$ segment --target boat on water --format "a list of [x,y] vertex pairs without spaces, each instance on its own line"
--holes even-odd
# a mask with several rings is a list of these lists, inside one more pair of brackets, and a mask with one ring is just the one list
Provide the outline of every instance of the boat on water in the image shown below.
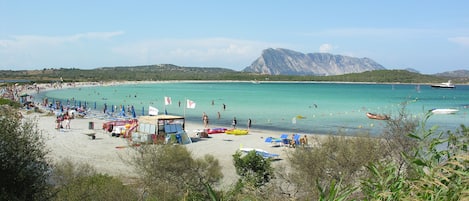
[[373,113],[367,112],[366,115],[369,119],[382,120],[388,120],[390,119],[388,115],[375,114]]
[[459,111],[460,110],[455,109],[445,108],[441,109],[435,109],[429,110],[434,114],[453,114]]
[[249,131],[244,129],[229,129],[225,131],[226,134],[241,135],[247,135]]
[[260,80],[259,82],[256,78],[255,80],[251,80],[252,83],[255,84],[260,84]]
[[455,88],[455,87],[451,80],[448,80],[448,82],[444,82],[439,84],[434,84],[430,86],[433,88]]

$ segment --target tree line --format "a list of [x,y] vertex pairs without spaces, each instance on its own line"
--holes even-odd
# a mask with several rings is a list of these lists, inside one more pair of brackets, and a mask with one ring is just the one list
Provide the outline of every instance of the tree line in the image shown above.
[[[54,68],[38,70],[19,70],[21,71],[6,70],[0,71],[0,80],[26,80],[31,82],[42,83],[52,82],[60,80],[67,82],[89,82],[112,81],[157,81],[180,80],[233,80],[248,81],[252,80],[265,81],[315,81],[338,82],[358,82],[397,83],[437,83],[446,81],[451,78],[416,73],[403,70],[381,70],[369,71],[361,73],[354,73],[341,75],[327,76],[303,75],[304,76],[282,75],[269,75],[231,70],[225,68],[203,67],[183,67],[167,64],[162,65],[156,65],[125,67],[108,67],[92,69],[63,68],[55,69]],[[461,78],[452,78],[455,83],[464,83],[468,81]]]

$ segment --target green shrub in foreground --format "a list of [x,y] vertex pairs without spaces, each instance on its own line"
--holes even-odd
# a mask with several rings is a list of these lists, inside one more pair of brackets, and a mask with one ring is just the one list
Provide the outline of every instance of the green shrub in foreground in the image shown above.
[[106,175],[100,174],[96,174],[96,175],[81,177],[75,179],[71,181],[66,185],[62,186],[58,191],[55,198],[57,200],[81,201],[85,200],[92,201],[127,201],[138,200],[137,193],[130,188],[122,184],[122,182],[116,178]]

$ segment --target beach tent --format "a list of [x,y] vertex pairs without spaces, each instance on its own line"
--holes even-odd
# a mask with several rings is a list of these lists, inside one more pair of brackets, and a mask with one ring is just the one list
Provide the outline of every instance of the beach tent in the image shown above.
[[156,143],[172,143],[187,144],[192,143],[192,141],[185,131],[185,119],[183,116],[167,115],[157,115],[153,116],[140,116],[138,119],[139,124],[138,133],[141,134],[143,133],[155,135],[155,139]]

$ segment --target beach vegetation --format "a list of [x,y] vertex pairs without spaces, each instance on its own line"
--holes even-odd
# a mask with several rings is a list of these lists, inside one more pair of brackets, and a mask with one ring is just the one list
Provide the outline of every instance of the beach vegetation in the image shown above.
[[425,127],[425,122],[433,114],[429,113],[416,131],[407,135],[416,140],[417,143],[412,154],[406,153],[402,153],[408,162],[410,173],[404,172],[400,168],[400,164],[396,161],[387,161],[384,163],[373,163],[368,166],[372,176],[363,179],[360,186],[366,199],[371,200],[466,200],[469,196],[469,157],[468,153],[469,137],[469,129],[462,125],[460,129],[445,132],[437,131],[438,126],[434,126],[429,129]]
[[139,188],[143,189],[143,194],[145,199],[170,200],[180,200],[182,197],[185,200],[201,200],[210,199],[213,195],[213,189],[211,192],[211,186],[215,186],[223,176],[221,172],[221,167],[218,160],[211,155],[206,155],[202,158],[194,159],[192,155],[185,146],[169,145],[142,145],[135,148],[136,153],[129,162],[132,164],[139,176],[139,180],[141,183]]
[[19,102],[8,99],[2,98],[0,98],[0,105],[7,105],[11,107],[17,109],[21,107],[19,106],[21,106]]
[[331,193],[338,194],[342,193],[336,189],[348,189],[359,181],[360,177],[366,174],[364,166],[373,161],[381,160],[384,154],[382,150],[378,139],[365,136],[360,137],[342,136],[330,136],[320,142],[318,146],[307,148],[298,148],[289,153],[287,160],[291,167],[290,174],[282,173],[282,175],[289,175],[288,181],[292,183],[296,188],[294,196],[302,198],[301,200],[308,198],[313,198],[316,200]]
[[79,178],[84,177],[88,177],[97,174],[97,172],[94,167],[89,164],[85,163],[76,163],[74,162],[70,159],[62,159],[62,160],[54,164],[53,167],[50,182],[54,184],[54,186],[59,187],[64,186]]
[[84,200],[121,201],[138,200],[137,193],[131,188],[127,186],[123,185],[122,181],[117,178],[103,174],[93,174],[95,175],[80,177],[76,178],[66,185],[62,186],[58,191],[55,197],[54,196],[55,200],[72,200],[79,201]]
[[49,161],[46,156],[48,152],[43,139],[41,130],[37,128],[37,123],[32,119],[22,119],[18,116],[16,111],[8,106],[2,105],[1,109],[0,128],[0,172],[2,173],[0,177],[0,200],[48,200],[51,196],[50,189],[51,185],[48,182],[50,171]]
[[248,152],[245,156],[238,150],[233,156],[234,165],[237,173],[240,177],[239,181],[243,184],[247,185],[251,185],[255,187],[260,187],[267,183],[274,177],[273,170],[271,163],[271,159],[265,158],[258,154],[254,151]]
[[265,158],[259,154],[255,151],[251,151],[245,154],[237,150],[233,156],[233,161],[236,171],[239,176],[239,178],[233,189],[230,193],[237,200],[276,200],[274,195],[272,192],[274,193],[272,180],[275,179],[275,171],[272,165],[272,158]]

